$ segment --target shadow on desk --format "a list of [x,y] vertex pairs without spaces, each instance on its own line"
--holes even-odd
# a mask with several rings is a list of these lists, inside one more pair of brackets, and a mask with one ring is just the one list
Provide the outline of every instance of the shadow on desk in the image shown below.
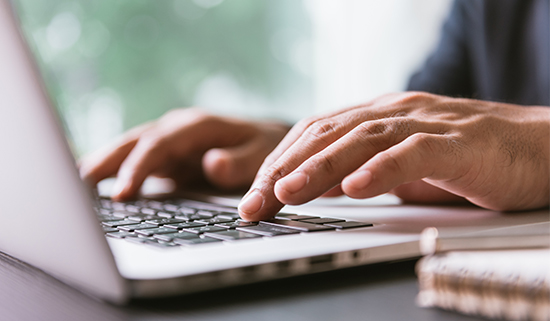
[[415,297],[418,292],[414,272],[415,261],[381,264],[292,278],[164,299],[148,300],[134,300],[126,307],[117,307],[91,298],[26,264],[0,254],[0,319],[11,320],[212,320],[421,320],[479,320],[474,318],[435,309],[422,309],[415,306]]

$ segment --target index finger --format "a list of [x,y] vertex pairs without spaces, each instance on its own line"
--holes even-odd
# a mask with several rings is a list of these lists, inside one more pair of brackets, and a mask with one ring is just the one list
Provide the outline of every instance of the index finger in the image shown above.
[[[414,95],[390,94],[386,94],[366,103],[347,108],[320,116],[307,118],[297,123],[289,132],[274,150],[268,155],[258,171],[256,179],[263,176],[270,166],[271,166],[299,140],[302,135],[313,126],[322,122],[330,120],[330,123],[334,124],[336,117],[344,123],[354,122],[356,124],[360,121],[374,120],[384,118],[392,118],[406,115],[406,110],[410,108],[411,102],[414,106]],[[321,133],[326,130],[319,128]],[[326,129],[331,130],[328,126]]]
[[[260,170],[250,190],[245,196],[239,205],[239,210],[242,217],[247,220],[257,220],[271,217],[285,205],[279,201],[274,192],[275,182],[292,172],[306,160],[329,146],[364,121],[374,119],[373,113],[365,106],[351,108],[315,121],[305,120],[278,148],[264,163],[264,169]],[[274,156],[278,158],[273,161]]]
[[313,125],[321,121],[333,118],[334,117],[348,112],[355,109],[368,106],[366,105],[360,105],[338,111],[321,116],[307,118],[300,121],[294,126],[291,129],[283,139],[277,146],[265,159],[257,173],[256,179],[264,175],[267,169],[285,153],[291,146],[295,144],[298,139]]
[[84,156],[79,162],[79,170],[81,178],[90,185],[95,185],[104,178],[114,176],[123,162],[134,147],[135,146],[140,135],[152,126],[152,123],[147,123],[132,129],[123,135],[115,142],[91,154]]

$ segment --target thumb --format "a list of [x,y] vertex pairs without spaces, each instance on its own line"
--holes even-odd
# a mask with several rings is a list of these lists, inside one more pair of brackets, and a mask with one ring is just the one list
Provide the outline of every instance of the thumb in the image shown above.
[[264,141],[260,139],[253,139],[242,144],[235,146],[224,148],[214,148],[207,151],[204,155],[202,161],[203,170],[208,181],[214,185],[221,188],[228,189],[242,188],[250,185],[263,161],[271,150],[266,145]]

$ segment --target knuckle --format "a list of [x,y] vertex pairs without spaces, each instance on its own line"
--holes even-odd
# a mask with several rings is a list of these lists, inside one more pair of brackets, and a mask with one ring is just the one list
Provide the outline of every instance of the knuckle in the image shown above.
[[432,97],[432,94],[431,94],[424,92],[406,92],[406,93],[401,94],[399,99],[401,103],[406,104],[413,104],[413,105],[424,102]]
[[297,130],[302,131],[302,132],[306,130],[320,119],[317,117],[309,117],[298,121],[298,123],[293,127]]
[[381,135],[387,131],[387,127],[384,122],[376,121],[374,122],[364,122],[358,125],[354,132],[359,142],[364,150],[369,150],[386,149],[383,147],[387,146],[387,135]]
[[378,136],[391,134],[394,130],[395,126],[395,121],[388,119],[383,119],[381,120],[364,122],[358,125],[360,133],[368,137],[374,136]]
[[180,108],[176,108],[178,109],[172,109],[166,112],[162,117],[165,118],[171,118],[177,116],[178,116],[183,113],[185,113],[186,109]]
[[322,140],[332,136],[337,133],[337,125],[332,122],[328,121],[318,121],[313,124],[307,129],[306,134],[307,135],[314,138],[318,139],[322,139]]
[[410,137],[411,142],[419,152],[423,153],[427,153],[432,155],[441,152],[440,144],[437,141],[432,135],[423,133],[416,133]]
[[379,154],[380,160],[381,162],[388,172],[395,173],[404,173],[404,167],[403,160],[401,159],[396,158],[393,154],[389,153],[381,153],[383,154]]
[[192,108],[188,110],[188,114],[185,117],[194,121],[195,122],[200,122],[207,123],[212,122],[220,118],[204,111],[198,108]]
[[181,108],[173,109],[169,111],[162,116],[162,121],[172,122],[175,120],[183,120],[187,121],[191,120],[195,122],[201,122],[211,120],[217,117],[197,107],[190,107],[188,108]]
[[394,99],[390,101],[389,106],[389,110],[394,110],[394,114],[397,116],[401,116],[409,114],[423,113],[425,109],[430,104],[429,102],[433,99],[433,95],[428,93],[422,92],[407,92],[396,95]]
[[189,114],[192,110],[193,109],[187,108],[175,108],[177,109],[172,109],[166,112],[161,118],[162,121],[177,119],[184,117]]
[[108,146],[104,149],[92,154],[92,156],[96,157],[100,157],[100,155],[104,157],[108,155],[114,154],[121,153],[124,151],[127,146],[133,142],[135,143],[139,138],[122,137],[122,139],[121,139],[114,144],[110,146]]
[[406,138],[409,137],[414,126],[414,120],[405,117],[401,118],[390,118],[374,121],[369,121],[359,124],[356,129],[360,142],[368,149],[374,148],[382,150],[394,145]]
[[370,148],[374,145],[382,148],[386,146],[391,145],[396,139],[396,125],[391,121],[386,119],[382,120],[370,122],[365,122],[360,124],[358,130],[362,143],[366,144],[366,147]]
[[271,184],[273,184],[278,180],[285,176],[289,171],[285,170],[283,167],[277,166],[270,166],[265,172],[263,176],[263,179]]
[[273,153],[268,154],[264,159],[264,160],[262,164],[262,168],[263,167],[269,166],[269,165],[274,163],[278,158],[278,156]]
[[312,157],[311,161],[317,169],[320,169],[320,172],[325,173],[330,175],[331,174],[335,173],[337,168],[337,162],[334,158],[324,154],[318,154],[313,157]]
[[157,133],[148,133],[143,135],[142,136],[139,140],[138,143],[143,148],[151,152],[161,151],[163,147],[166,139],[159,134]]
[[116,140],[117,148],[121,148],[127,144],[135,142],[142,136],[157,126],[158,126],[158,121],[152,121],[154,122],[147,123],[140,126],[134,127],[124,133]]

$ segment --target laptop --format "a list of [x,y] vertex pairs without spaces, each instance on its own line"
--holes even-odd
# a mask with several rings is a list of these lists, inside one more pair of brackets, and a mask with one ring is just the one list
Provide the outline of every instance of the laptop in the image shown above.
[[142,199],[127,203],[112,202],[109,198],[96,198],[80,179],[57,116],[46,94],[35,64],[19,29],[19,24],[8,0],[0,0],[0,149],[0,195],[0,251],[34,266],[95,297],[121,305],[134,298],[150,298],[181,294],[375,263],[414,258],[420,255],[418,243],[420,231],[426,226],[518,224],[547,220],[547,213],[542,212],[510,216],[473,207],[436,207],[397,205],[392,197],[363,201],[351,201],[344,198],[329,201],[319,200],[305,206],[284,208],[273,220],[253,223],[240,221],[235,208],[235,199],[205,196],[201,199]]

